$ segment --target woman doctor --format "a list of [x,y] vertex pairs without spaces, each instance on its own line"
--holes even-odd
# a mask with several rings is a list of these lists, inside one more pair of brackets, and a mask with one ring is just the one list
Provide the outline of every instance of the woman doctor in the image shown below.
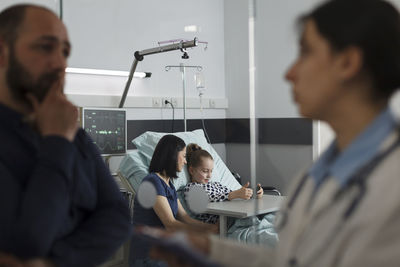
[[399,126],[388,107],[389,98],[400,85],[400,17],[398,11],[388,2],[380,0],[332,0],[324,3],[301,18],[300,54],[287,73],[285,78],[292,84],[293,96],[301,114],[306,117],[327,122],[335,132],[336,138],[324,154],[293,183],[276,223],[280,240],[276,251],[261,247],[241,245],[233,241],[223,240],[213,237],[188,236],[195,246],[223,266],[313,266],[317,267],[400,266],[400,163]]

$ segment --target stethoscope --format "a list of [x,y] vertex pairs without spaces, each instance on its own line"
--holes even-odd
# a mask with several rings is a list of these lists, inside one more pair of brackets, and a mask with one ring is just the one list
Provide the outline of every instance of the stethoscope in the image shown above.
[[[397,137],[389,147],[383,150],[351,176],[348,183],[340,188],[339,188],[334,197],[332,203],[334,203],[348,192],[355,187],[357,187],[358,191],[345,209],[342,215],[342,221],[337,226],[333,232],[331,237],[324,247],[322,246],[314,253],[315,257],[310,257],[310,262],[302,265],[309,266],[311,262],[311,259],[315,259],[319,254],[326,249],[337,233],[342,228],[341,224],[350,218],[360,204],[366,193],[367,189],[367,181],[374,169],[392,152],[400,145],[400,137],[398,132]],[[293,194],[289,199],[286,208],[277,214],[275,226],[278,232],[286,226],[288,219],[288,212],[293,206],[309,177],[307,171],[300,180]],[[287,266],[299,266],[297,262],[296,258],[290,258]]]

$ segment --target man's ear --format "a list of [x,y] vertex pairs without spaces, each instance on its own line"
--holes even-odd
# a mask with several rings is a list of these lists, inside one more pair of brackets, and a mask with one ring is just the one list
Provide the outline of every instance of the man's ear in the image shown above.
[[351,79],[355,77],[362,71],[363,65],[363,54],[360,48],[353,46],[347,48],[340,52],[340,54],[341,52],[339,65],[340,69],[340,75],[342,79],[347,80]]
[[7,63],[8,56],[9,52],[9,48],[6,42],[1,38],[0,39],[0,68],[4,67]]

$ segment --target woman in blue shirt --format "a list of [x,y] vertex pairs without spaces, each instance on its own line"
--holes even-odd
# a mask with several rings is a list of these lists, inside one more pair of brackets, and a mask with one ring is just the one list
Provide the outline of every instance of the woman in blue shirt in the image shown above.
[[[213,225],[203,223],[193,219],[186,213],[177,196],[176,190],[171,180],[178,177],[176,173],[181,171],[186,163],[186,145],[182,139],[173,135],[166,135],[160,139],[155,149],[149,168],[149,174],[144,178],[142,182],[149,182],[154,186],[157,196],[153,208],[148,209],[142,206],[137,197],[135,199],[133,221],[134,226],[144,225],[164,228],[168,230],[193,228],[197,229],[215,231],[216,227]],[[163,266],[162,263],[148,259],[149,247],[137,240],[132,240],[131,245],[130,262],[132,266]]]

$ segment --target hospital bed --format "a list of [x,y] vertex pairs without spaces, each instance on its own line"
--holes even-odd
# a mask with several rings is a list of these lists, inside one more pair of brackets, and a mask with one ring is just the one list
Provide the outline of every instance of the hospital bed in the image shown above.
[[[119,166],[117,179],[118,183],[122,189],[127,191],[127,195],[129,195],[129,204],[132,216],[133,214],[133,199],[143,179],[148,173],[148,169],[155,147],[162,136],[169,133],[161,133],[148,131],[131,141],[138,148],[131,151],[124,157]],[[241,189],[240,176],[231,172],[211,145],[207,141],[202,129],[198,129],[190,132],[178,132],[173,134],[183,139],[186,144],[195,143],[199,145],[210,153],[214,160],[214,168],[212,176],[212,181],[216,181],[232,190]],[[172,180],[182,204],[188,214],[194,218],[194,215],[187,205],[184,195],[183,189],[190,180],[186,167],[183,171],[178,173],[178,178]],[[263,187],[265,192],[280,195],[280,193],[275,187]],[[115,265],[106,264],[105,266],[110,267]],[[128,251],[125,247],[124,251]]]
[[[163,135],[168,134],[148,131],[131,141],[137,148],[126,155],[120,164],[118,173],[121,178],[128,181],[133,191],[137,192],[139,186],[142,180],[148,173],[148,168],[156,145]],[[212,181],[219,182],[232,190],[240,189],[241,185],[240,175],[230,171],[214,149],[211,144],[208,143],[202,129],[192,131],[172,133],[184,140],[186,144],[195,143],[199,145],[210,153],[214,160],[214,168],[212,176]],[[178,178],[172,181],[177,191],[181,191],[184,186],[190,181],[189,175],[185,167],[182,172],[178,173]],[[264,191],[271,192],[269,193],[280,195],[280,192],[274,187],[263,186]]]
[[[138,148],[127,154],[121,162],[118,173],[122,181],[127,180],[134,195],[136,193],[143,178],[148,174],[148,170],[155,147],[160,139],[167,133],[152,132],[148,131],[131,141]],[[186,144],[193,143],[197,144],[210,153],[214,160],[214,169],[212,175],[212,181],[218,182],[232,190],[241,189],[240,178],[239,174],[234,174],[230,171],[214,149],[211,144],[208,143],[202,129],[192,131],[172,133],[182,139],[183,139]],[[178,173],[178,178],[172,180],[173,183],[178,193],[178,196],[183,206],[188,214],[194,217],[192,211],[189,209],[185,199],[183,189],[188,182],[190,182],[190,178],[186,167],[183,171]],[[280,195],[280,193],[275,187],[263,187],[266,193],[270,193]]]
[[[148,131],[131,141],[138,148],[127,154],[120,164],[119,171],[120,176],[126,178],[132,186],[133,189],[136,193],[142,180],[148,173],[148,169],[155,147],[162,136],[167,133],[152,132]],[[239,189],[241,185],[226,166],[225,164],[211,145],[207,143],[203,130],[200,129],[189,132],[179,132],[174,134],[182,139],[186,144],[193,143],[197,144],[210,153],[214,160],[214,168],[212,176],[212,181],[217,181],[233,190]],[[178,177],[172,181],[177,191],[182,191],[183,187],[190,181],[189,175],[185,167],[183,171],[178,173]]]

